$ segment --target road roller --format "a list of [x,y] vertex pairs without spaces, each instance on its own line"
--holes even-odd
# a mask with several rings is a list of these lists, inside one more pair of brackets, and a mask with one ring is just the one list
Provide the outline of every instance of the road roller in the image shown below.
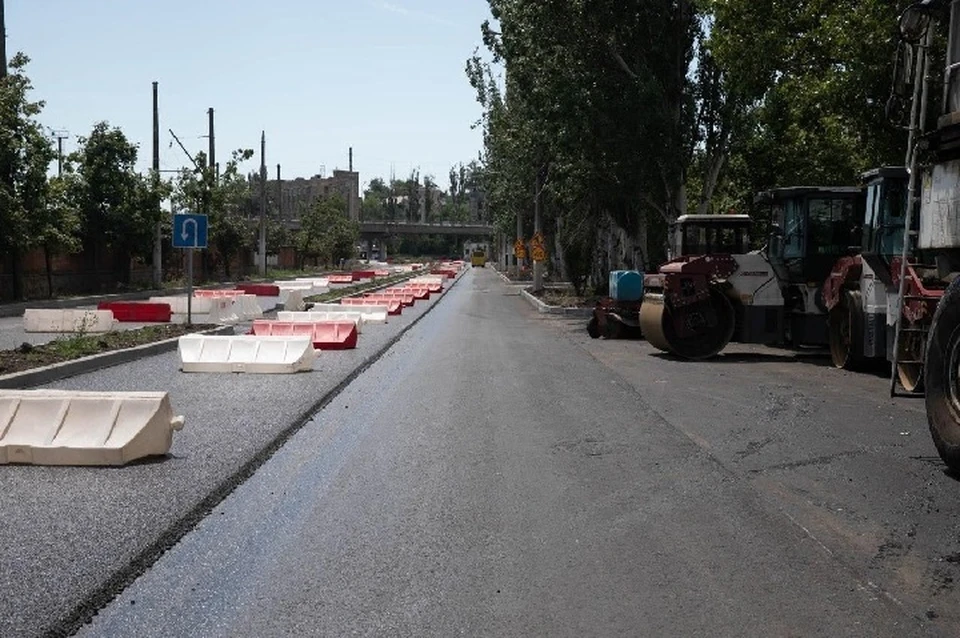
[[[750,216],[741,214],[692,214],[679,217],[671,227],[668,257],[673,258],[690,254],[702,255],[723,254],[747,251],[749,244]],[[640,312],[642,308],[644,277],[636,271],[612,271],[610,275],[610,297],[598,300],[587,329],[592,338],[640,338],[642,334],[640,323]]]
[[717,241],[716,234],[731,231],[700,224],[684,229],[685,246],[719,246],[717,252],[687,250],[644,278],[644,295],[640,313],[640,327],[646,339],[656,348],[684,359],[699,360],[715,357],[730,341],[771,345],[826,346],[828,342],[827,312],[822,295],[823,284],[838,258],[859,251],[858,210],[862,210],[863,192],[859,187],[801,186],[768,190],[756,195],[755,204],[769,215],[771,232],[764,248],[748,251],[748,244],[735,234],[726,241]]

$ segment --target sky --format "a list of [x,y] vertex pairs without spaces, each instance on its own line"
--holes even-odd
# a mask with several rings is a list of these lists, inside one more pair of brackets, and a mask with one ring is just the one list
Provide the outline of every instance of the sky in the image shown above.
[[207,109],[215,109],[216,159],[223,165],[233,149],[256,149],[256,157],[242,166],[242,172],[258,171],[261,130],[266,132],[266,162],[271,179],[281,163],[283,178],[306,177],[348,168],[348,148],[353,146],[355,167],[363,184],[375,177],[407,177],[414,168],[446,187],[450,166],[477,158],[482,146],[480,130],[473,127],[482,113],[464,73],[465,62],[482,43],[479,25],[490,16],[486,0],[271,0],[2,0],[6,6],[7,58],[19,51],[31,57],[27,72],[35,89],[30,97],[47,102],[39,119],[44,126],[69,133],[64,150],[69,153],[98,120],[120,128],[140,149],[137,168],[145,172],[151,167],[152,121],[152,82],[159,82],[161,170],[176,170],[190,163],[167,129],[172,129],[192,154],[207,148]]

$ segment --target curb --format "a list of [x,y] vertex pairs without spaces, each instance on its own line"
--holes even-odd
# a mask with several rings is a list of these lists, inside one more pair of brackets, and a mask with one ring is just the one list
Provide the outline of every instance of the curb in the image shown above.
[[[175,350],[179,340],[179,336],[161,341],[123,349],[116,350],[15,373],[0,376],[0,389],[23,389],[48,383],[83,374]],[[191,334],[212,335],[233,334],[234,326],[222,326]]]
[[[56,622],[48,633],[56,635],[73,635],[101,609],[107,605],[191,531],[218,505],[227,498],[262,466],[289,440],[350,385],[353,381],[390,351],[403,336],[436,308],[441,298],[427,310],[362,362],[333,388],[322,396],[299,417],[256,452],[235,472],[228,476],[189,512],[165,531],[160,533],[156,540],[131,558],[129,563],[107,578],[103,584],[75,606],[73,610]],[[460,273],[445,292],[449,292],[465,273]]]
[[497,274],[506,285],[513,286],[526,286],[530,282],[515,282],[511,280],[499,270],[494,270]]
[[570,308],[558,306],[551,306],[544,303],[527,291],[527,289],[523,289],[520,294],[541,314],[547,314],[572,317],[575,318],[588,318],[593,316],[593,308]]

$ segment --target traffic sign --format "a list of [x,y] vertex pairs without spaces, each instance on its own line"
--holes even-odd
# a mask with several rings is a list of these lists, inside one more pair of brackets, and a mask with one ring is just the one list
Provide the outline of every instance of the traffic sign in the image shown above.
[[541,262],[546,261],[547,257],[545,241],[542,233],[537,232],[531,240],[531,257],[534,262]]
[[521,239],[517,239],[514,247],[515,255],[517,259],[521,260],[526,258],[526,252],[523,240]]
[[175,214],[173,218],[173,248],[198,248],[203,249],[207,248],[208,238],[208,215],[192,214]]

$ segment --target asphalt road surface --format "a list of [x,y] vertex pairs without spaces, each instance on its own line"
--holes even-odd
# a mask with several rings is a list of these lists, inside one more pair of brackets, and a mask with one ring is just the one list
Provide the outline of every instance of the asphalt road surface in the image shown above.
[[356,349],[321,352],[311,372],[292,375],[186,374],[179,371],[179,354],[170,352],[55,382],[49,388],[82,391],[163,391],[169,393],[174,413],[186,417],[185,429],[175,433],[168,458],[150,459],[120,468],[78,467],[0,466],[0,638],[67,633],[151,563],[272,453],[296,428],[316,412],[338,388],[443,300],[445,295],[405,308],[401,316],[391,316],[386,324],[365,324]]
[[643,342],[591,341],[581,322],[542,319],[490,270],[473,270],[384,356],[343,391],[256,472],[80,631],[81,636],[733,636],[948,636],[960,634],[956,580],[960,573],[960,538],[957,514],[960,483],[943,472],[928,437],[921,401],[886,398],[886,380],[876,375],[838,373],[822,358],[741,346],[713,363],[685,363],[659,355]]

